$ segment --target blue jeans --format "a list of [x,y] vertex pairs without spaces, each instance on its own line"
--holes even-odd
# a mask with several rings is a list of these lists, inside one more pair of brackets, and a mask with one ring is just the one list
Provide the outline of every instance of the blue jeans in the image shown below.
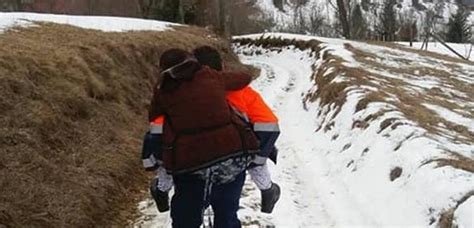
[[[236,176],[235,180],[228,183],[217,185],[208,185],[205,181],[195,175],[177,175],[173,177],[175,185],[175,193],[172,199],[171,206],[171,216],[173,221],[172,228],[199,228],[203,221],[203,212],[210,204],[214,212],[214,228],[240,228],[241,224],[237,216],[237,212],[239,208],[239,202],[241,193],[245,179],[245,171]],[[210,186],[208,190],[205,189]]]

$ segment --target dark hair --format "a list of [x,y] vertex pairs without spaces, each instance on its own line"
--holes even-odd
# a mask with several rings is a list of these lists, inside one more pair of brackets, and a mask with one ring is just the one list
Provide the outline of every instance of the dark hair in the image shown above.
[[200,64],[209,66],[210,67],[215,70],[220,71],[222,70],[222,62],[221,57],[219,53],[215,48],[208,46],[201,46],[201,47],[194,49],[193,53],[195,57],[199,62]]
[[192,80],[196,72],[201,69],[201,65],[195,60],[189,52],[179,49],[170,49],[163,53],[160,59],[160,73],[162,77],[162,82],[160,86],[160,90],[166,93],[178,89],[182,82],[188,80]]
[[188,58],[191,54],[188,52],[184,50],[176,48],[174,48],[166,51],[161,55],[160,60],[159,67],[160,65],[160,72],[165,70],[180,63],[181,63]]

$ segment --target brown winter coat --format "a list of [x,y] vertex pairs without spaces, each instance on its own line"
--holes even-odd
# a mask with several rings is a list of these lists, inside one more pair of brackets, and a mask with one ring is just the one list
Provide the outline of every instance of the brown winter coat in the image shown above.
[[165,115],[165,123],[163,137],[164,144],[163,159],[165,168],[175,174],[194,171],[214,164],[219,161],[246,153],[254,153],[258,151],[258,141],[251,129],[232,111],[226,100],[226,90],[237,90],[243,88],[251,82],[251,76],[245,74],[218,72],[205,66],[193,72],[189,68],[185,72],[177,69],[175,74],[183,74],[178,77],[187,79],[175,81],[176,85],[171,91],[164,91],[160,89],[155,90],[150,112],[150,121],[158,116]]

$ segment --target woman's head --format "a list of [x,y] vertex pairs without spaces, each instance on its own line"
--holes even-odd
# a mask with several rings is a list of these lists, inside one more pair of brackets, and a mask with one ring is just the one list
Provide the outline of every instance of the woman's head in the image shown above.
[[181,49],[170,49],[163,53],[160,59],[160,73],[162,77],[162,82],[160,87],[162,91],[166,92],[174,90],[178,88],[183,80],[192,80],[196,72],[200,70],[201,66],[193,56],[188,52]]
[[218,50],[210,46],[202,46],[198,48],[196,48],[193,52],[193,53],[196,58],[202,65],[206,65],[218,71],[224,70],[222,68],[222,60]]

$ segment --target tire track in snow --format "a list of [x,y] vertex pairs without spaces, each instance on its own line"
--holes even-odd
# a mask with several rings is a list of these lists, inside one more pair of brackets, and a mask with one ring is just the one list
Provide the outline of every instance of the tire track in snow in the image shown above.
[[[282,130],[282,134],[277,144],[280,151],[279,166],[271,166],[273,178],[282,188],[282,195],[280,201],[277,205],[273,214],[268,216],[257,216],[254,220],[260,220],[264,217],[266,221],[260,225],[267,226],[268,220],[273,226],[280,227],[305,227],[326,226],[333,223],[321,202],[318,195],[318,186],[307,182],[307,179],[303,179],[299,167],[305,161],[300,156],[302,149],[293,142],[287,139],[293,138],[287,135],[292,133],[289,128],[294,128],[298,126],[301,120],[294,118],[287,119],[288,113],[281,113],[296,108],[302,108],[301,99],[293,99],[299,95],[297,94],[303,92],[297,90],[298,84],[304,78],[309,79],[310,75],[306,75],[296,67],[287,67],[292,64],[278,65],[263,61],[257,61],[250,58],[243,58],[244,62],[260,67],[262,69],[261,76],[254,82],[252,86],[259,91],[267,102],[276,112],[280,119],[280,123]],[[249,200],[259,201],[260,197],[253,197]]]
[[[261,55],[247,56],[241,56],[241,60],[247,64],[254,65],[262,69],[260,77],[254,81],[252,85],[273,108],[280,120],[281,135],[277,143],[279,150],[279,162],[277,166],[270,165],[273,178],[282,188],[282,196],[272,215],[254,215],[253,221],[264,221],[263,228],[268,223],[278,227],[321,227],[348,226],[374,224],[368,216],[360,209],[364,206],[355,202],[347,186],[341,181],[330,178],[328,174],[331,167],[324,156],[326,149],[316,142],[329,139],[315,138],[316,118],[314,112],[304,111],[302,100],[304,96],[313,85],[310,81],[313,71],[312,66],[315,60],[309,56],[309,53],[295,50],[285,50],[280,53],[265,53]],[[259,190],[254,192],[246,193],[254,196],[248,199],[259,202]],[[243,199],[245,205],[252,204]]]

